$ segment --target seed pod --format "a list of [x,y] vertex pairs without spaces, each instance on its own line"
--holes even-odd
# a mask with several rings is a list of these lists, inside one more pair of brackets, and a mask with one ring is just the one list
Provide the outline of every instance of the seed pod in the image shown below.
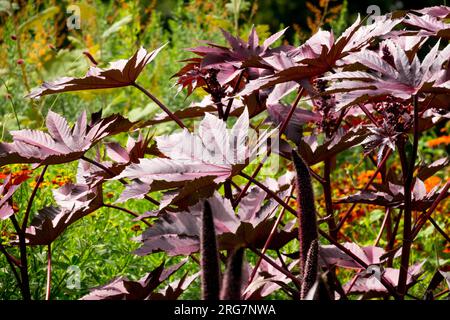
[[241,300],[241,290],[243,267],[244,248],[239,248],[232,253],[228,259],[227,263],[227,267],[223,281],[222,289],[221,294],[221,300]]
[[301,296],[304,296],[309,290],[316,280],[318,269],[318,264],[317,260],[318,252],[318,241],[317,220],[314,199],[314,194],[312,186],[311,178],[308,167],[304,161],[294,150],[292,156],[297,174],[297,193],[298,211],[299,231],[300,253],[300,271],[302,276],[302,280],[305,284],[301,291]]
[[327,301],[334,300],[330,292],[330,290],[327,283],[326,278],[323,274],[322,276],[318,276],[316,281],[313,286],[309,291],[304,299],[305,300],[310,300]]
[[208,201],[205,201],[201,219],[202,221],[200,240],[201,264],[202,297],[203,300],[218,300],[220,291],[220,270],[215,228],[211,207]]
[[314,240],[311,244],[309,250],[307,254],[307,258],[303,269],[302,270],[302,275],[301,290],[300,297],[303,301],[317,280],[318,274],[318,252],[319,248],[317,240]]

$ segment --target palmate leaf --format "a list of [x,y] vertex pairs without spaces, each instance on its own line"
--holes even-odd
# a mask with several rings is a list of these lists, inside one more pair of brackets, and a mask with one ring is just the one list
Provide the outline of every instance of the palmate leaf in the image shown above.
[[69,183],[53,191],[54,198],[57,206],[45,207],[38,211],[37,215],[32,219],[31,224],[26,230],[26,235],[27,245],[49,245],[55,240],[71,225],[82,218],[94,212],[103,206],[103,202],[102,187],[101,183],[87,184],[83,177],[88,173],[84,170],[89,170],[89,166],[84,166],[80,164],[78,170],[77,178],[78,180],[76,184]]
[[167,285],[164,289],[162,289],[157,292],[152,292],[149,297],[149,300],[175,300],[179,298],[182,293],[199,277],[199,273],[194,274],[189,277],[187,272],[184,276],[179,279],[175,280]]
[[14,141],[11,143],[0,143],[0,166],[17,163],[35,163],[41,165],[67,163],[78,159],[88,150],[100,140],[107,136],[116,134],[130,129],[132,125],[128,120],[119,115],[113,115],[103,119],[95,120],[89,124],[87,121],[86,111],[82,113],[73,127],[71,129],[66,120],[61,116],[49,110],[46,121],[48,133],[42,131],[25,129],[11,132]]
[[[156,289],[166,280],[183,266],[187,262],[184,260],[179,263],[167,268],[164,267],[164,262],[154,270],[147,274],[137,281],[132,281],[122,277],[116,278],[106,285],[95,288],[88,294],[82,297],[80,300],[149,300]],[[163,295],[163,293],[159,293],[159,299]],[[181,290],[183,287],[179,285],[178,290]],[[187,285],[191,283],[189,281]]]
[[[388,293],[387,289],[380,281],[381,274],[395,289],[398,282],[399,270],[392,268],[383,268],[385,252],[384,248],[373,246],[361,247],[354,243],[347,242],[342,245],[369,266],[357,275],[355,281],[351,280],[344,285],[344,290],[350,294],[363,294],[368,296],[366,297],[382,296]],[[320,248],[320,263],[325,267],[335,266],[350,269],[360,270],[364,268],[359,263],[342,251],[333,245],[322,245]],[[410,267],[408,271],[408,287],[416,283],[418,278],[422,272],[421,269],[423,262]]]
[[[188,203],[181,204],[185,208],[194,204],[201,197],[210,197],[215,185],[221,183],[247,165],[261,150],[268,137],[272,135],[273,131],[265,131],[256,138],[247,141],[249,130],[249,114],[245,108],[244,111],[230,130],[226,128],[225,122],[210,114],[206,114],[204,118],[200,123],[198,133],[192,134],[186,130],[166,136],[156,137],[157,149],[168,158],[146,158],[140,159],[139,163],[131,163],[117,178],[137,179],[152,187],[148,190],[155,191],[177,188],[179,194],[166,205],[179,203],[187,199]],[[133,191],[131,186],[127,191],[129,195],[135,193],[138,197],[141,193]],[[142,191],[143,185],[136,185]]]
[[[425,8],[421,10],[415,10],[407,15],[403,22],[404,24],[415,27],[419,28],[420,30],[418,33],[419,36],[435,36],[444,39],[450,39],[450,24],[444,21],[450,14],[450,7],[446,6],[437,6]],[[420,15],[416,14],[420,12]]]
[[[401,208],[404,206],[404,190],[402,185],[399,185],[393,182],[388,181],[388,185],[382,185],[376,183],[372,184],[375,190],[368,190],[359,192],[353,195],[347,196],[337,200],[336,203],[359,203],[372,204],[386,207]],[[412,191],[412,207],[414,211],[423,211],[429,208],[440,194],[445,187],[436,186],[428,192],[423,181],[416,177]],[[444,199],[450,195],[450,191],[444,195]]]
[[[214,223],[220,250],[233,250],[240,247],[262,248],[272,228],[275,221],[273,214],[277,207],[277,202],[270,200],[263,205],[266,196],[265,192],[257,188],[250,189],[249,195],[243,198],[237,216],[234,211],[229,200],[222,197],[216,192],[213,196],[207,199],[211,207],[214,217]],[[200,215],[203,209],[202,204],[198,203],[187,211],[179,212],[164,212],[153,225],[135,240],[142,242],[142,247],[136,250],[136,254],[145,255],[155,252],[165,251],[169,256],[186,255],[197,252],[200,245],[199,241],[201,220]],[[297,236],[297,230],[291,226],[287,226],[276,232],[269,248],[280,248]],[[279,195],[283,197],[287,196],[289,190],[283,186],[284,190]]]
[[[340,80],[333,82],[329,88],[328,93],[338,93],[336,98],[339,102],[336,107],[338,110],[353,104],[365,102],[382,97],[391,96],[403,100],[410,100],[412,95],[417,95],[421,93],[428,93],[448,95],[450,91],[446,84],[450,80],[447,70],[443,66],[450,58],[450,45],[439,51],[440,41],[430,50],[421,63],[416,54],[412,59],[408,59],[407,52],[398,43],[391,40],[385,40],[380,45],[381,49],[377,52],[369,50],[364,50],[353,53],[343,59],[345,64],[356,71],[344,71],[323,77],[324,80]],[[385,61],[386,52],[392,59],[393,66]]]
[[[376,275],[372,275],[367,277],[363,277],[359,276],[354,282],[350,281],[343,286],[343,289],[349,294],[363,294],[365,299],[369,298],[380,297],[384,296],[388,294],[386,287],[380,282]],[[422,267],[423,263],[419,263],[408,267],[407,286],[410,287],[417,283],[418,279],[423,272]],[[382,269],[382,273],[385,280],[391,284],[395,288],[397,287],[400,270],[392,268],[386,268]]]
[[[363,267],[349,256],[334,245],[320,245],[320,264],[326,267],[335,266],[352,269],[360,269]],[[360,247],[354,243],[348,242],[343,244],[343,246],[368,265],[377,265],[382,263],[382,257],[385,253],[384,249],[380,247],[370,246],[364,247]]]
[[[327,31],[320,30],[301,46],[295,50],[293,50],[287,54],[281,52],[278,57],[283,61],[282,65],[273,75],[269,75],[249,82],[244,89],[239,94],[244,96],[250,94],[256,90],[272,87],[278,84],[293,81],[300,81],[322,75],[336,66],[337,62],[352,52],[355,52],[368,45],[378,37],[386,34],[392,30],[396,25],[400,23],[400,19],[392,19],[387,16],[382,16],[372,24],[367,26],[363,26],[359,17],[336,41],[334,35]],[[270,58],[272,62],[274,58]]]
[[64,92],[84,90],[103,89],[122,87],[132,85],[143,70],[145,66],[153,60],[164,46],[162,46],[150,52],[141,47],[130,59],[126,60],[125,59],[111,62],[109,68],[103,69],[96,67],[90,67],[85,77],[79,78],[64,77],[51,82],[46,82],[39,87],[33,90],[27,97],[34,98],[38,98],[45,95]]
[[11,183],[11,175],[8,175],[0,186],[0,221],[8,218],[14,214],[14,211],[12,206],[10,202],[15,192],[19,187],[22,182],[18,184],[15,184]]
[[340,128],[332,138],[320,143],[316,135],[305,136],[301,139],[298,150],[301,156],[310,166],[321,162],[330,157],[350,148],[358,145],[367,138],[369,131],[363,126],[356,126],[347,130]]
[[[281,288],[285,287],[292,282],[292,279],[288,277],[283,273],[278,270],[264,260],[262,260],[256,277],[243,293],[243,298],[246,300],[258,300],[268,296]],[[288,265],[288,269],[291,273],[298,264],[298,261],[293,261]],[[278,258],[273,261],[279,265],[283,265],[282,264],[279,258]],[[247,267],[250,269],[250,266]]]

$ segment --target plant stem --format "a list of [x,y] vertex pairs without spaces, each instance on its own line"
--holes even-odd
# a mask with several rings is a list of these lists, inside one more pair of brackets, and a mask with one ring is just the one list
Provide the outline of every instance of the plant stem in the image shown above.
[[418,99],[416,95],[413,96],[414,117],[413,130],[414,130],[413,137],[413,146],[411,156],[407,167],[403,166],[402,171],[405,178],[404,183],[404,212],[403,235],[403,240],[400,272],[398,282],[398,291],[401,299],[403,300],[405,295],[407,292],[407,279],[412,241],[412,206],[412,184],[416,158],[417,157],[419,134]]
[[[396,219],[393,231],[392,232],[390,239],[388,241],[388,245],[387,243],[385,252],[389,252],[393,249],[398,231],[401,219],[403,214],[403,210],[400,210],[400,211],[397,218]],[[388,259],[387,264],[388,267],[392,267],[393,263],[393,257],[391,254]]]
[[432,214],[442,200],[446,197],[447,197],[447,193],[450,187],[450,179],[448,179],[447,182],[442,189],[439,195],[432,204],[428,211],[419,218],[419,221],[414,229],[412,233],[412,238],[414,239],[418,234],[420,230],[423,226],[428,218],[431,217]]
[[[240,84],[243,77],[243,75],[246,69],[244,68],[240,73],[237,81],[234,87],[233,88],[232,95],[236,94],[238,89],[239,89]],[[232,105],[234,98],[231,98],[228,102],[228,103],[223,116],[223,120],[226,121],[228,118],[229,114],[231,110]]]
[[332,201],[331,178],[331,159],[327,158],[324,162],[324,183],[323,185],[325,201],[326,212],[328,217],[327,222],[329,230],[330,235],[332,238],[337,240],[337,236],[338,234],[334,214],[333,206]]
[[166,114],[182,128],[187,128],[179,118],[174,114],[159,100],[148,91],[144,88],[138,84],[134,82],[132,85],[141,91],[157,104]]
[[[319,229],[318,231],[321,236],[322,236],[339,249],[349,256],[362,267],[362,268],[367,269],[368,265],[366,263],[344,246],[342,245],[332,238],[325,232]],[[394,287],[385,279],[383,275],[382,274],[379,280],[383,285],[389,292],[392,295],[398,300],[399,296]]]
[[20,287],[22,286],[20,277],[18,273],[17,272],[16,266],[17,264],[20,268],[20,263],[19,263],[8,253],[3,245],[3,244],[0,243],[0,251],[5,257],[7,261],[11,268],[17,283],[19,286]]
[[38,190],[41,183],[43,182],[44,176],[48,168],[48,165],[45,165],[38,179],[30,197],[27,206],[21,229],[21,233],[25,233],[25,229],[26,229],[30,213],[32,208],[33,202]]
[[[130,210],[123,207],[118,206],[111,204],[103,204],[103,206],[109,208],[119,210],[129,214],[135,217],[139,217],[139,215],[137,213],[133,212]],[[148,226],[150,227],[151,225],[149,222],[143,219],[144,220],[140,220]]]
[[[276,220],[266,241],[262,250],[262,255],[266,255],[265,254],[276,232],[278,226],[282,220],[286,209],[284,208],[283,208]],[[247,287],[251,284],[262,261],[262,257],[260,257],[252,271],[251,275],[248,281]],[[288,199],[292,196],[293,190],[292,190],[290,195]],[[280,257],[280,261],[282,261],[281,259]]]
[[[18,31],[18,26],[16,17],[13,17],[13,21],[14,29],[16,34],[17,40],[16,39],[18,54],[20,59],[24,61],[23,56],[21,45],[21,35]],[[23,81],[26,89],[29,94],[31,91],[28,80],[24,63],[23,62],[20,66],[22,74]]]
[[428,219],[435,228],[444,238],[447,242],[448,243],[450,243],[450,238],[445,232],[436,222],[433,218],[429,217],[428,218]]
[[[377,167],[375,172],[368,182],[366,184],[362,190],[362,191],[366,191],[370,186],[373,182],[378,174],[379,173],[380,173],[387,161],[392,151],[390,148],[386,153],[379,165]],[[352,205],[345,214],[344,216],[338,224],[336,228],[338,232],[339,231],[354,209],[356,207],[357,203],[353,203]]]
[[298,289],[300,289],[301,286],[299,280],[290,272],[286,270],[273,261],[273,260],[264,254],[263,254],[258,250],[254,248],[250,248],[252,251],[264,260],[273,267],[282,273],[287,277],[291,279]]
[[382,236],[384,230],[387,225],[388,221],[390,217],[390,213],[391,209],[389,206],[386,210],[384,218],[382,222],[382,224],[378,234],[374,243],[374,246],[377,246]]
[[15,117],[17,125],[19,130],[21,130],[20,122],[18,116],[15,106],[15,104],[13,100],[13,96],[10,91],[6,83],[3,79],[0,79],[5,87],[7,92],[10,96],[10,101],[13,113]]
[[296,210],[291,207],[285,202],[276,195],[276,193],[271,190],[266,186],[255,179],[242,172],[241,171],[240,175],[253,183],[262,189],[276,201],[284,208],[296,216],[297,214]]
[[21,286],[22,297],[26,301],[31,301],[31,294],[30,290],[28,270],[27,255],[27,251],[25,233],[21,229],[14,215],[13,214],[10,218],[16,230],[19,239],[20,261]]
[[52,259],[51,242],[47,247],[47,276],[46,291],[45,300],[50,300],[51,286],[51,281],[52,263]]
[[366,115],[369,119],[375,126],[379,127],[379,125],[376,120],[373,116],[363,104],[358,104],[358,105],[361,109]]
[[[280,136],[286,128],[303,94],[304,90],[302,86],[299,90],[295,100],[291,107],[291,108],[288,113],[288,114],[281,124],[279,132]],[[271,152],[271,145],[269,145],[267,149],[266,154],[257,167],[250,178],[255,179]],[[236,199],[233,203],[233,204],[234,209],[238,205],[240,201],[247,191],[251,184],[251,183],[250,179],[249,181],[238,195]]]
[[[115,175],[115,173],[113,172],[105,166],[98,162],[92,159],[82,156],[81,159],[94,165],[100,168],[110,175],[112,177],[116,176]],[[160,203],[154,199],[147,195],[144,195],[144,198],[150,202],[158,206],[160,205]],[[124,185],[128,185],[128,182],[122,178],[118,180]]]

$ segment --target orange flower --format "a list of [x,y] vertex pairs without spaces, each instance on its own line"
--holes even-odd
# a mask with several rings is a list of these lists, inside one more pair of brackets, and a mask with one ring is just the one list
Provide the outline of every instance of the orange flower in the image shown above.
[[[360,174],[357,179],[359,183],[359,185],[365,185],[373,176],[375,172],[375,170],[367,170]],[[374,181],[381,181],[381,175],[382,174],[378,173]]]
[[450,144],[450,136],[448,135],[444,136],[443,136],[427,141],[427,145],[430,147],[433,147],[442,144]]
[[429,192],[436,186],[440,184],[442,180],[438,177],[436,176],[432,176],[424,181],[427,192]]

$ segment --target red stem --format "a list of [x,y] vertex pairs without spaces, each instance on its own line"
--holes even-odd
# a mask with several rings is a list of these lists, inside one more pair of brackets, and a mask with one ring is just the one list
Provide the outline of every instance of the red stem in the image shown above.
[[405,178],[404,185],[404,195],[405,199],[404,210],[403,240],[400,272],[398,282],[398,291],[401,299],[404,299],[404,297],[407,292],[407,280],[410,256],[410,252],[413,239],[411,236],[412,234],[412,192],[411,192],[415,163],[417,155],[419,136],[418,100],[416,95],[413,95],[413,101],[414,109],[413,146],[410,160],[407,167],[403,166],[402,171]]
[[[94,165],[100,168],[110,175],[112,177],[116,176],[115,175],[114,172],[113,172],[105,166],[98,162],[89,158],[82,156],[81,159]],[[144,198],[150,202],[158,206],[160,205],[160,203],[154,199],[147,195],[144,195]],[[119,179],[119,183],[120,182],[124,185],[128,185],[128,182],[122,178],[123,179]]]
[[159,100],[148,91],[137,83],[133,83],[132,86],[136,87],[138,89],[146,95],[158,105],[166,114],[182,128],[184,129],[184,128],[188,129],[178,117],[174,114]]
[[[232,105],[234,98],[230,98],[230,100],[229,100],[225,111],[223,116],[223,120],[226,121],[228,118],[229,114],[231,110]],[[233,89],[232,94],[232,95],[236,94],[236,93],[239,88],[240,83],[243,77],[243,75],[246,69],[243,69],[240,73],[237,81]]]
[[51,244],[48,244],[47,255],[47,276],[46,291],[45,300],[50,300],[51,286],[51,281],[52,263],[52,257]]
[[[285,210],[285,208],[283,208],[276,220],[266,241],[263,248],[261,253],[264,255],[266,252],[276,232],[278,226],[282,220],[284,216]],[[262,257],[260,257],[257,262],[254,268],[248,281],[248,286],[251,284],[262,261]],[[293,190],[288,198],[289,199],[292,194]]]
[[[367,269],[368,265],[362,260],[348,249],[336,241],[332,238],[325,232],[319,229],[319,234],[322,236],[339,249],[345,253],[349,256],[362,267],[362,268]],[[385,279],[383,275],[382,274],[379,281],[383,284],[383,285],[389,292],[392,295],[397,299],[399,296],[394,287]]]
[[[129,214],[135,217],[139,217],[139,215],[134,212],[133,212],[130,210],[125,208],[110,204],[103,204],[103,206],[109,208],[119,210]],[[151,227],[152,225],[147,221],[143,219],[141,221],[147,225],[147,226]]]
[[40,185],[42,182],[44,178],[44,176],[49,165],[45,165],[38,179],[30,197],[27,206],[24,218],[22,223],[21,230],[22,233],[25,233],[25,229],[26,229],[33,202],[38,190]]
[[[286,128],[288,123],[294,112],[300,100],[304,90],[302,86],[299,90],[295,100],[290,109],[287,116],[286,117],[283,121],[280,127],[279,133],[281,137],[283,132]],[[271,150],[271,145],[269,145],[267,149],[266,154],[262,160],[261,160],[256,169],[253,173],[251,177],[253,179],[255,179],[270,154]],[[240,201],[247,191],[251,184],[251,181],[249,181],[238,195],[236,199],[233,204],[234,209],[238,205]]]
[[271,190],[266,186],[255,179],[242,172],[241,171],[240,175],[253,183],[262,189],[276,201],[284,208],[290,212],[295,215],[297,215],[297,212],[291,207],[276,195],[276,193]]
[[[386,153],[379,165],[378,165],[376,170],[372,177],[370,179],[366,184],[362,190],[362,191],[366,191],[370,186],[373,182],[378,174],[382,169],[389,157],[393,150],[389,149]],[[338,224],[336,228],[338,232],[349,217],[354,209],[356,207],[357,203],[353,203],[352,205],[345,214],[344,216]]]

